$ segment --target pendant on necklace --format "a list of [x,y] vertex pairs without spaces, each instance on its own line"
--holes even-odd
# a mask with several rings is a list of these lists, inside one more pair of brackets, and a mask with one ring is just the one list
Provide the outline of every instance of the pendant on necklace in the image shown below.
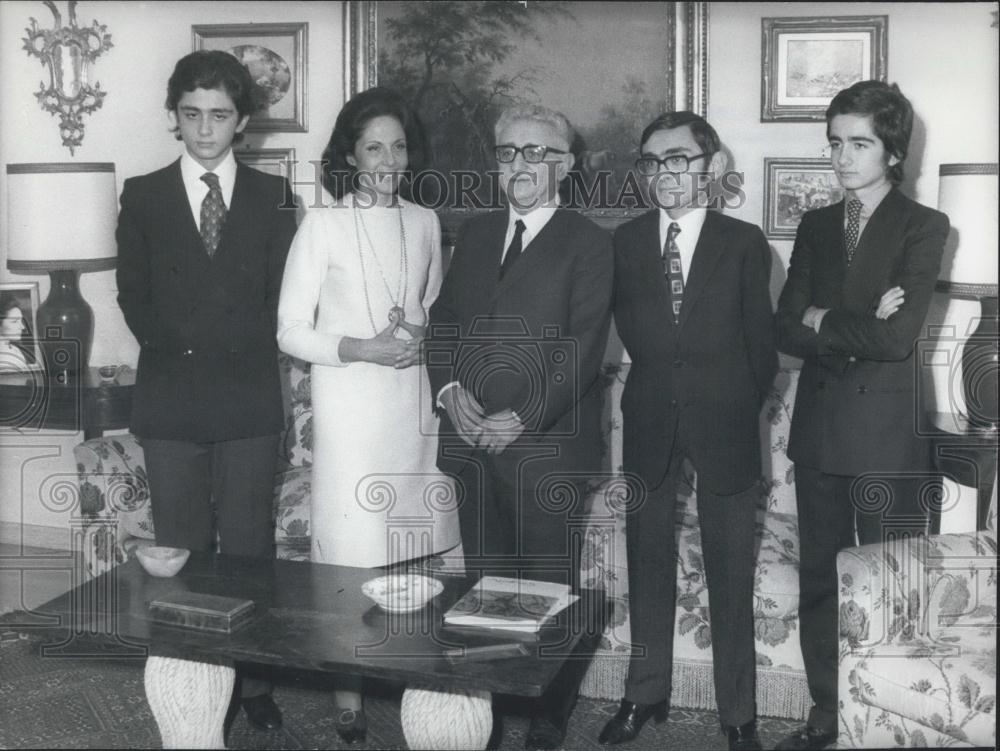
[[393,324],[399,324],[405,320],[405,312],[403,308],[399,306],[394,306],[389,310],[388,317],[389,322]]

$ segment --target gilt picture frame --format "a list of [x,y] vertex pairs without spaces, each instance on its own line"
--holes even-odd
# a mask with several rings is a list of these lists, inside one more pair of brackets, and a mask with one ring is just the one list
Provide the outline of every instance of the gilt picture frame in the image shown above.
[[194,50],[222,50],[234,55],[249,70],[254,81],[262,88],[265,100],[264,109],[252,115],[246,128],[246,132],[308,132],[307,91],[308,23],[260,23],[247,24],[192,25],[192,44]]
[[861,80],[887,80],[887,38],[888,16],[866,16],[762,18],[761,121],[823,121],[830,101],[837,92]]
[[764,158],[765,188],[765,202],[763,227],[766,238],[783,240],[794,239],[802,216],[807,211],[836,203],[843,198],[844,192],[837,179],[829,160],[818,158],[769,158]]

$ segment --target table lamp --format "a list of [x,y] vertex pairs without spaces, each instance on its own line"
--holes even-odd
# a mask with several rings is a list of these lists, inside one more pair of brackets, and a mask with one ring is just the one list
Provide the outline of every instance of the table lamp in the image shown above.
[[[968,336],[962,348],[961,361],[961,385],[965,408],[952,411],[961,412],[972,428],[996,431],[998,421],[998,245],[998,163],[960,163],[940,165],[939,209],[948,215],[952,230],[946,245],[936,290],[955,298],[978,301],[981,307],[976,329],[956,332],[960,336]],[[952,387],[959,371],[956,367],[952,372]]]
[[51,285],[48,296],[37,312],[37,336],[48,373],[68,372],[74,373],[88,366],[94,331],[93,311],[80,294],[78,282],[81,272],[113,269],[116,262],[117,189],[114,163],[28,163],[7,165],[8,231],[7,268],[12,272],[26,274],[49,273]]

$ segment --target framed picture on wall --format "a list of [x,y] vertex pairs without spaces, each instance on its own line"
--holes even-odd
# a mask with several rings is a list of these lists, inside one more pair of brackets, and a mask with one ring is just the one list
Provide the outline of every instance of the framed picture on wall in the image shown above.
[[233,151],[236,159],[248,166],[271,175],[279,176],[291,180],[294,176],[292,172],[295,162],[295,148],[272,148],[264,149],[242,148],[236,147]]
[[888,16],[845,16],[836,17],[762,18],[762,64],[761,121],[822,121],[830,101],[837,92],[861,80],[887,80],[887,34]]
[[24,283],[0,283],[0,374],[9,374],[43,369],[43,361],[38,343],[36,332],[37,328],[36,321],[39,304],[38,282],[26,282]]
[[541,102],[567,116],[579,135],[571,146],[577,162],[563,187],[563,201],[608,227],[645,209],[637,205],[633,168],[641,128],[663,111],[688,109],[704,113],[707,105],[707,3],[589,2],[535,3],[483,2],[444,3],[379,1],[350,3],[347,46],[350,55],[348,96],[378,84],[401,92],[420,115],[431,141],[432,171],[446,178],[424,180],[423,202],[438,210],[447,237],[465,217],[498,205],[496,173],[493,127],[500,112],[513,104]]
[[192,25],[193,50],[222,50],[234,55],[249,71],[253,79],[263,91],[265,99],[264,109],[252,116],[246,128],[247,132],[304,132],[308,131],[306,92],[308,23],[261,23],[256,24]]
[[799,159],[783,158],[765,158],[765,189],[764,232],[767,237],[773,239],[793,239],[802,216],[807,211],[836,203],[843,198],[844,192],[840,186],[829,160],[808,158]]

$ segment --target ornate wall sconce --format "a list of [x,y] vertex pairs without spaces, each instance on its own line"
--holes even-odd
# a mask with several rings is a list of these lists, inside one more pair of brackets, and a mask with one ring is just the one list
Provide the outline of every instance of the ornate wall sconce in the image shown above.
[[75,9],[78,0],[70,0],[68,4],[69,25],[63,27],[61,14],[52,0],[42,0],[54,16],[55,26],[51,29],[40,29],[35,18],[30,17],[31,27],[25,29],[28,36],[23,38],[24,48],[28,54],[39,58],[42,65],[48,68],[50,79],[47,87],[43,81],[35,95],[43,109],[60,118],[59,128],[63,144],[74,154],[74,148],[80,145],[84,135],[83,116],[101,108],[106,93],[97,82],[92,87],[88,81],[91,63],[113,46],[105,25],[101,25],[95,20],[90,28],[81,28],[77,25]]

